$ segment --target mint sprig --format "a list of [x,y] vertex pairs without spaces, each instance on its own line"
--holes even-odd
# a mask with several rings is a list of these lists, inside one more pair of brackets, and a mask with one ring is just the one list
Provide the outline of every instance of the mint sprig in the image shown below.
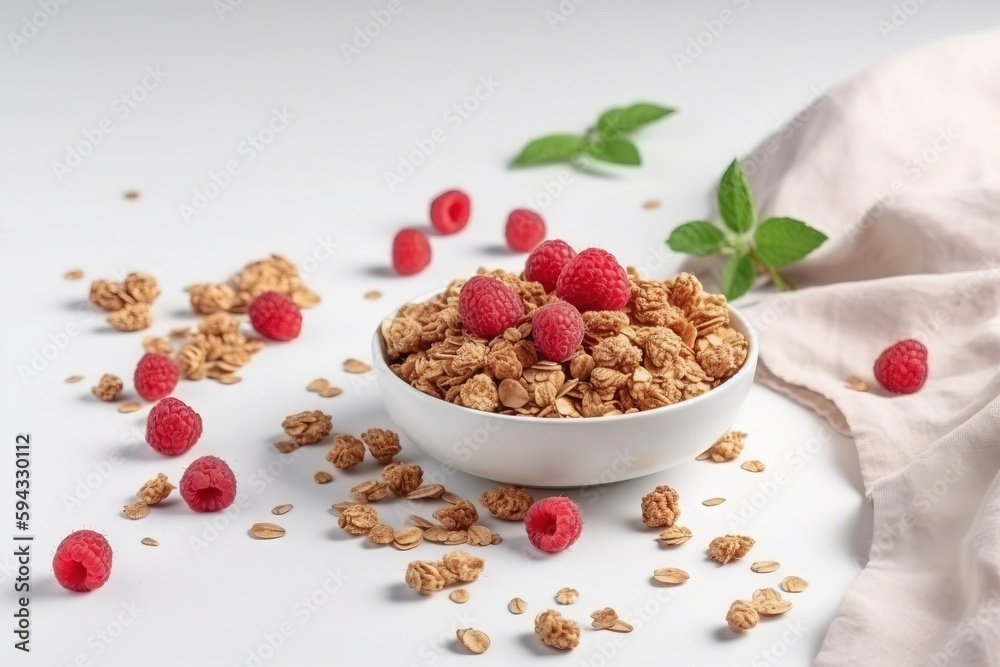
[[529,142],[511,163],[511,167],[522,167],[565,162],[573,163],[588,157],[597,160],[617,165],[638,166],[642,163],[638,148],[627,136],[649,124],[674,113],[675,109],[641,101],[624,108],[612,108],[600,114],[595,125],[581,135],[562,133],[543,136]]
[[672,231],[667,243],[672,250],[699,256],[721,253],[729,257],[722,270],[721,289],[727,299],[735,299],[749,290],[758,272],[767,273],[777,288],[790,291],[794,286],[777,270],[804,258],[828,239],[826,235],[799,220],[786,217],[772,217],[758,222],[755,200],[748,180],[737,159],[726,168],[717,190],[718,207],[725,229],[705,220],[697,220],[681,224]]

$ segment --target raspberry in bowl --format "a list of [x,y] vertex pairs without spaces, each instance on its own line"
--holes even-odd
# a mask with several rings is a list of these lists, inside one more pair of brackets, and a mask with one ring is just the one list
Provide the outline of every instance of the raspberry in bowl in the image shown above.
[[475,277],[453,281],[445,290],[407,303],[383,321],[373,338],[373,358],[383,403],[400,430],[431,456],[456,469],[495,481],[534,487],[571,487],[603,483],[611,470],[618,481],[654,473],[694,458],[730,428],[752,385],[758,352],[756,338],[747,320],[719,295],[707,292],[693,275],[683,273],[667,281],[646,279],[621,268],[610,252],[584,250],[566,262],[554,291],[512,272],[481,270]]

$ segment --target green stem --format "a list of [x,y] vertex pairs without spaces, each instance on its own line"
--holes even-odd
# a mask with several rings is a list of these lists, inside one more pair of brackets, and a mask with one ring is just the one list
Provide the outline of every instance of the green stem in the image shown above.
[[790,291],[795,289],[794,285],[774,267],[767,264],[752,250],[750,256],[757,264],[759,268],[763,268],[769,275],[775,286],[781,291]]

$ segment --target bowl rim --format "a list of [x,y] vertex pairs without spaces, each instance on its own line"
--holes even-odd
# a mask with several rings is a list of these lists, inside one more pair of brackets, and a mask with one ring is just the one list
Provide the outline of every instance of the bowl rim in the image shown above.
[[428,406],[436,404],[447,409],[454,409],[480,418],[489,417],[501,421],[522,424],[535,423],[548,428],[561,424],[561,428],[578,428],[582,426],[653,418],[674,413],[717,396],[730,385],[736,386],[745,376],[755,373],[759,352],[757,333],[745,315],[728,303],[727,307],[731,319],[737,320],[748,343],[748,353],[742,367],[722,384],[698,396],[669,405],[628,414],[560,419],[533,418],[523,415],[506,415],[498,413],[489,413],[448,402],[421,392],[392,372],[386,358],[384,342],[382,338],[382,323],[392,320],[403,306],[428,300],[441,294],[443,290],[436,290],[404,302],[379,322],[372,340],[373,362],[380,374],[386,374],[413,393],[415,400],[426,401]]

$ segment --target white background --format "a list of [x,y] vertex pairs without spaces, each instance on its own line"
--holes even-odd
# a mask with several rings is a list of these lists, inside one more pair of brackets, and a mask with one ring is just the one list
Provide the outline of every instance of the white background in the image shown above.
[[[400,12],[348,60],[342,50],[387,2],[267,2],[248,0],[220,12],[210,0],[87,2],[65,4],[35,32],[24,27],[40,9],[34,1],[6,1],[0,14],[1,31],[28,34],[25,42],[0,44],[4,88],[0,185],[0,265],[4,273],[3,480],[12,480],[14,434],[32,434],[32,655],[12,649],[14,561],[2,548],[3,664],[173,665],[456,664],[468,658],[453,640],[455,627],[474,626],[490,634],[494,646],[478,663],[738,665],[808,665],[867,551],[871,512],[862,492],[853,446],[802,409],[758,386],[735,423],[750,434],[745,457],[765,460],[769,471],[753,476],[737,466],[693,462],[649,478],[569,494],[580,502],[587,522],[581,540],[568,552],[538,559],[518,525],[483,519],[506,540],[481,551],[488,568],[464,607],[442,595],[420,599],[403,585],[404,565],[413,558],[434,558],[444,547],[428,544],[406,554],[342,534],[327,508],[354,484],[378,473],[371,460],[324,487],[311,482],[328,447],[316,445],[285,461],[272,449],[285,414],[323,408],[342,433],[389,425],[372,382],[341,373],[343,358],[366,356],[371,332],[382,316],[403,301],[485,264],[518,270],[524,258],[503,251],[502,223],[510,208],[528,205],[543,209],[551,233],[579,247],[597,243],[657,276],[673,275],[681,261],[661,244],[674,224],[708,214],[708,195],[721,170],[829,87],[889,55],[942,36],[996,24],[996,3],[983,1],[869,2],[562,2],[551,1],[476,3],[402,1]],[[191,322],[183,286],[219,280],[272,250],[297,261],[324,302],[306,313],[303,336],[289,345],[268,345],[243,371],[243,384],[183,383],[175,393],[202,413],[206,432],[196,448],[176,460],[159,457],[141,441],[146,410],[126,416],[92,398],[88,389],[104,371],[130,378],[144,334],[113,333],[84,302],[88,282],[65,282],[61,273],[80,266],[90,279],[137,269],[154,273],[162,285],[153,333]],[[545,132],[583,130],[603,108],[644,99],[676,106],[682,111],[639,136],[645,166],[588,176],[554,167],[511,172],[504,166],[526,139]],[[119,512],[141,483],[161,470],[176,481],[187,463],[209,452],[228,460],[239,477],[243,507],[218,521],[191,513],[177,498],[140,522],[127,521]],[[474,219],[460,236],[432,238],[435,260],[419,277],[399,279],[386,270],[390,238],[402,225],[424,225],[430,197],[455,185],[472,194]],[[52,580],[50,557],[62,536],[83,526],[104,532],[115,549],[114,573],[105,588],[85,596],[65,592]],[[790,573],[813,582],[789,614],[736,638],[723,627],[727,604]],[[639,497],[661,482],[676,486],[693,540],[677,550],[661,549],[639,520]],[[531,620],[563,585],[580,589],[581,600],[563,611],[585,625],[580,648],[561,655],[536,642]],[[719,568],[703,556],[710,538],[731,530],[741,511],[757,545],[746,561]],[[446,138],[403,182],[390,189],[384,177],[438,127]],[[254,542],[245,531],[279,503],[294,503],[282,540]],[[201,212],[185,219],[180,209],[233,159],[241,170]],[[589,630],[588,613],[609,604],[637,626],[630,636]],[[241,143],[267,125],[276,108],[295,117],[253,160]],[[53,167],[103,121],[112,131],[70,172]],[[673,591],[651,584],[653,568],[687,568],[692,580]],[[449,113],[486,79],[496,88],[462,118]],[[347,390],[336,399],[320,399],[303,388],[320,375]],[[447,483],[456,492],[475,498],[489,483],[457,473]],[[12,536],[13,489],[5,481],[0,536]],[[118,99],[142,85],[146,68],[160,69],[162,81],[134,93],[134,110]],[[750,573],[750,560],[778,559],[783,567],[771,576]],[[700,38],[701,54],[681,68],[674,57]],[[516,618],[505,610],[513,595],[528,600],[529,613]],[[410,509],[399,503],[381,510],[398,527]],[[407,444],[403,457],[436,471],[436,464]],[[699,504],[711,495],[730,499],[714,509]],[[380,302],[361,299],[370,288],[386,293]],[[21,374],[44,349],[36,375]],[[138,543],[147,534],[162,543],[155,550]],[[641,209],[648,198],[664,202],[656,212]],[[143,193],[137,202],[121,198],[130,187]],[[81,384],[63,384],[71,373],[87,377]]]

